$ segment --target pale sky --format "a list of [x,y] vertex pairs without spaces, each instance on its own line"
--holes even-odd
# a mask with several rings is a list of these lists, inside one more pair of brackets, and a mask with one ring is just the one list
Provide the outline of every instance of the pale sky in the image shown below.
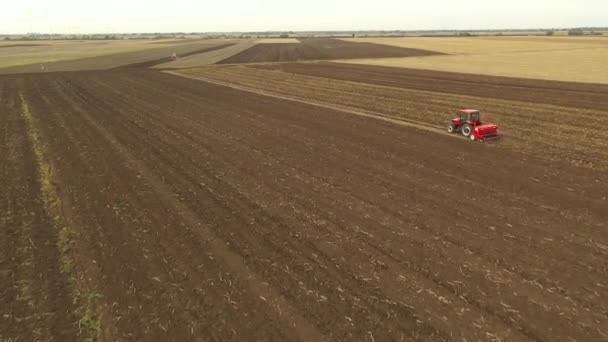
[[29,32],[58,33],[157,32],[267,31],[368,30],[502,29],[513,28],[558,28],[584,26],[608,26],[608,0],[421,0],[417,1],[399,0],[303,0],[297,1],[275,0],[237,0],[227,1],[166,0],[162,1],[124,0],[106,0],[94,1],[72,0],[3,0],[0,4],[0,33],[25,33]]

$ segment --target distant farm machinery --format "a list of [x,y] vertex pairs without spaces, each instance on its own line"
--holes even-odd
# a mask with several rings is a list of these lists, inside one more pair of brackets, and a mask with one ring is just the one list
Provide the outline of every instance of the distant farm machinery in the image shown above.
[[452,119],[447,129],[448,133],[460,132],[464,136],[472,140],[485,141],[495,140],[501,137],[497,130],[498,130],[497,125],[489,123],[482,122],[480,113],[478,110],[470,109],[463,109],[458,112],[458,116]]

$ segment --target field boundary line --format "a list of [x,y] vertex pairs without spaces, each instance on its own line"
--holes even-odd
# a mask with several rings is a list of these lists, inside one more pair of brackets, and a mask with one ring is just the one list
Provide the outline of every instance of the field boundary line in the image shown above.
[[370,118],[403,126],[410,127],[435,133],[451,137],[457,136],[448,134],[441,128],[398,117],[381,114],[379,113],[353,109],[349,107],[330,104],[325,102],[311,100],[307,100],[295,97],[273,93],[268,91],[261,90],[250,87],[212,79],[202,76],[187,75],[174,71],[164,71],[162,72],[182,77],[206,82],[221,86],[232,88],[237,90],[249,92],[265,96],[291,101],[297,102],[355,115]]

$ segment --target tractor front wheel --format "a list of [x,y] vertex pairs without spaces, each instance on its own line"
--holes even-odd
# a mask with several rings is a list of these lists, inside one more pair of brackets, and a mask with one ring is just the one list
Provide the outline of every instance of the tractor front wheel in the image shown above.
[[472,126],[469,124],[465,124],[461,129],[462,134],[466,137],[470,137],[472,133]]
[[447,131],[449,133],[453,133],[455,131],[455,127],[454,123],[452,123],[448,126]]

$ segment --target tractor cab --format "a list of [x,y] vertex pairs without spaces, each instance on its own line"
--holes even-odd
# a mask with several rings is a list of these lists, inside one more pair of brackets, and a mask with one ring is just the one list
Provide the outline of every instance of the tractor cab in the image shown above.
[[452,120],[455,123],[457,123],[457,126],[464,124],[464,123],[475,124],[475,123],[480,124],[481,122],[481,116],[479,111],[477,110],[460,110],[458,113],[458,117]]
[[453,118],[447,129],[449,133],[459,132],[472,140],[490,140],[499,137],[497,130],[497,126],[493,124],[484,124],[481,119],[481,115],[479,110],[471,109],[463,109],[458,112],[457,117]]

